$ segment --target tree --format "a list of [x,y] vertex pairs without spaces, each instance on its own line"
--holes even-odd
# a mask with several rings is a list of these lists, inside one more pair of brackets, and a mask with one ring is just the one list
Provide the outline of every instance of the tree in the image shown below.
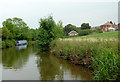
[[2,38],[3,40],[12,39],[13,37],[12,33],[10,33],[10,31],[5,27],[3,27],[2,30]]
[[88,23],[85,23],[81,24],[81,30],[90,29],[92,27],[88,25],[90,24]]
[[114,24],[112,23],[114,22],[110,21],[111,24]]
[[77,31],[78,33],[78,28],[75,26],[71,24],[69,24],[65,26],[64,30],[64,34],[68,36],[68,33],[73,30]]
[[5,19],[7,20],[2,23],[3,25],[3,27],[5,27],[13,34],[14,38],[14,39],[18,40],[27,39],[29,36],[29,31],[28,33],[29,28],[25,22],[20,18],[14,17],[12,20],[11,18]]
[[39,25],[40,23],[38,38],[38,42],[39,46],[42,51],[45,51],[50,49],[50,42],[56,38],[57,38],[61,37],[62,33],[62,22],[60,22],[56,25],[55,21],[54,21],[52,16],[47,17],[49,18],[40,19]]
[[63,30],[62,21],[59,21],[56,26],[57,27],[53,28],[54,37],[56,38],[60,38],[61,37],[62,39],[63,35]]

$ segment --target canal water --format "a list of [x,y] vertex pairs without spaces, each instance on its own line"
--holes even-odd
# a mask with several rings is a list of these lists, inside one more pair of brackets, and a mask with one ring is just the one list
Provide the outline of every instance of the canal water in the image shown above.
[[23,46],[16,47],[4,49],[2,51],[2,64],[0,63],[2,66],[2,79],[5,80],[90,80],[92,76],[90,70],[85,68],[85,67],[80,66],[71,64],[71,63],[67,61],[56,57],[52,55],[51,56],[49,52],[40,52],[38,48],[35,46],[29,46],[25,45]]

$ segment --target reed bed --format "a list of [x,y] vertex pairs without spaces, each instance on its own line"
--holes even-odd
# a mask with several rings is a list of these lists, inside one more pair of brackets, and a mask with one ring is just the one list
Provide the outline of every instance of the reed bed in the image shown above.
[[79,39],[63,39],[55,40],[51,42],[51,53],[59,57],[61,57],[65,59],[70,60],[72,63],[77,64],[83,65],[86,66],[92,70],[94,75],[93,79],[100,80],[113,80],[120,79],[120,55],[118,53],[118,40],[116,39],[97,39],[93,38],[83,39],[77,38]]

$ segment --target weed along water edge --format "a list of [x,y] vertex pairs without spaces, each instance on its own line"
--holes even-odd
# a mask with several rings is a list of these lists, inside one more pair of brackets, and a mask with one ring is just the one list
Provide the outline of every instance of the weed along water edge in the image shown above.
[[118,47],[118,40],[114,39],[110,40],[111,39],[106,40],[102,39],[101,40],[99,39],[95,39],[94,37],[94,40],[88,39],[82,39],[78,40],[74,39],[70,38],[72,39],[64,39],[56,40],[52,41],[51,46],[51,52],[52,54],[65,59],[70,60],[70,62],[76,64],[83,65],[93,70],[93,75],[94,75],[92,79],[101,80],[114,80],[118,78],[119,78],[119,66],[120,60],[119,62]]
[[75,65],[70,63],[67,61],[63,59],[58,58],[55,56],[50,54],[50,52],[39,52],[39,50],[35,45],[33,46],[27,46],[23,45],[25,46],[18,46],[21,48],[15,47],[7,48],[2,50],[2,79],[5,80],[91,80],[92,78],[91,70],[88,69],[84,67]]

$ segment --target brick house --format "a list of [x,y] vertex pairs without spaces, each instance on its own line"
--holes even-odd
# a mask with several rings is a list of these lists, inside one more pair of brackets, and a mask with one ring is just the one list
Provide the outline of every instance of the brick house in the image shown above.
[[112,24],[109,22],[106,23],[100,26],[101,31],[105,32],[110,31],[115,31],[117,29],[117,25],[115,24],[116,23]]

